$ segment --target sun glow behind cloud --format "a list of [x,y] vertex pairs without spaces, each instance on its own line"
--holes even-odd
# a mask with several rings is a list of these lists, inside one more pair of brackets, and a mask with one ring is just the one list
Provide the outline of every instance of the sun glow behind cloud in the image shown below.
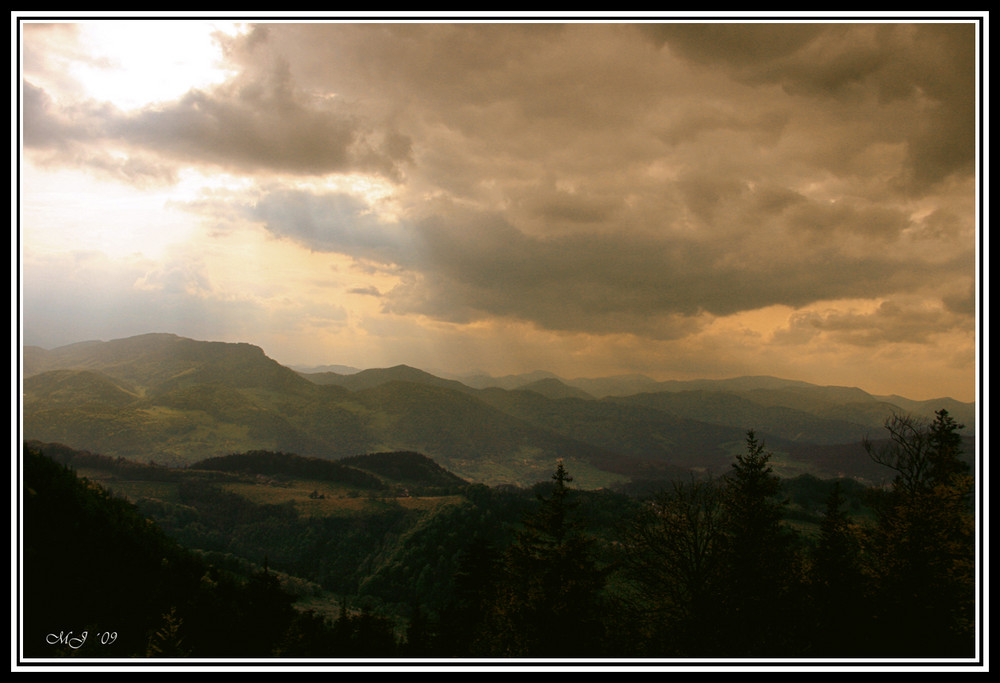
[[87,96],[125,110],[135,109],[176,98],[192,89],[199,89],[223,82],[233,74],[233,69],[225,64],[216,35],[238,36],[246,29],[237,23],[189,21],[124,21],[88,21],[77,24],[79,50],[89,55],[87,60],[67,59],[67,75],[77,82]]
[[[76,342],[58,331],[77,309],[91,314],[63,327],[88,338],[143,333],[152,324],[188,336],[257,343],[281,362],[429,365],[503,373],[545,369],[575,376],[639,371],[659,378],[767,374],[858,386],[878,377],[874,391],[969,397],[974,364],[974,173],[970,166],[968,30],[936,25],[742,27],[711,39],[712,26],[277,23],[257,26],[178,20],[24,26],[23,252],[29,266],[31,343]],[[102,267],[111,270],[86,305],[68,306]],[[915,378],[906,357],[922,368]]]

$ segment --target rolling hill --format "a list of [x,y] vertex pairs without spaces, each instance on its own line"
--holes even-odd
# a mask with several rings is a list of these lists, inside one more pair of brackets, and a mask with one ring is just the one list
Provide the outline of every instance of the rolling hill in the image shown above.
[[975,406],[949,400],[917,402],[895,397],[876,397],[851,387],[823,387],[765,376],[686,382],[659,382],[639,377],[563,381],[547,373],[508,377],[492,384],[482,376],[468,384],[404,365],[350,373],[300,373],[279,364],[253,345],[197,341],[165,333],[103,342],[85,342],[51,350],[29,347],[23,353],[23,438],[54,442],[141,462],[181,465],[238,452],[265,450],[335,460],[366,453],[411,451],[426,455],[468,481],[527,485],[547,477],[556,459],[568,460],[581,487],[595,488],[635,479],[679,477],[690,469],[719,473],[742,446],[746,429],[754,429],[776,453],[775,467],[824,476],[870,476],[859,443],[865,437],[879,438],[882,421],[892,413],[913,412],[929,418],[938,407],[945,407],[972,431]]

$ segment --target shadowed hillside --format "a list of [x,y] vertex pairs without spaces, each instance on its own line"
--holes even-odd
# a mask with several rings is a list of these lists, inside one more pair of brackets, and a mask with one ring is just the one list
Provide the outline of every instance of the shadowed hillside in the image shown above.
[[[479,388],[404,365],[345,374],[300,374],[275,362],[253,345],[197,341],[163,333],[105,342],[85,342],[48,351],[32,347],[24,350],[23,437],[174,466],[238,452],[269,451],[333,460],[365,453],[417,451],[469,481],[527,485],[544,478],[552,460],[562,458],[573,465],[579,485],[591,488],[621,484],[629,480],[682,478],[688,469],[718,473],[739,446],[743,431],[750,426],[774,443],[790,472],[832,476],[866,476],[860,441],[879,430],[887,416],[903,411],[895,404],[850,387],[819,387],[802,382],[766,377],[660,383],[641,377],[562,381],[545,372],[491,380],[482,376],[468,380]],[[932,402],[897,401],[931,413]],[[952,401],[960,420],[972,407]]]

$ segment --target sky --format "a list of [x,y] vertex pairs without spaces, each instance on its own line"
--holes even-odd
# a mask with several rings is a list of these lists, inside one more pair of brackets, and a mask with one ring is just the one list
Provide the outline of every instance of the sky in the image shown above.
[[11,31],[20,31],[19,305],[22,343],[45,347],[164,331],[200,340],[250,342],[284,365],[378,367],[406,364],[436,372],[505,374],[547,370],[567,378],[639,373],[661,380],[769,375],[915,398],[976,399],[979,283],[978,26],[966,20],[769,21],[584,19],[548,21],[356,20],[295,21],[227,19],[21,20]]

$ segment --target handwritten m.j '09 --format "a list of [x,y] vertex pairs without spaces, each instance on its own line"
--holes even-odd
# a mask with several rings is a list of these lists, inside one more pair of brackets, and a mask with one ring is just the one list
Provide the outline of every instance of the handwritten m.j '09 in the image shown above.
[[[84,631],[77,635],[72,632],[61,631],[58,633],[51,633],[46,636],[46,643],[50,645],[65,645],[75,650],[80,648],[86,643],[89,633]],[[102,645],[109,645],[115,642],[117,638],[117,632],[111,631],[95,633],[95,640]]]

